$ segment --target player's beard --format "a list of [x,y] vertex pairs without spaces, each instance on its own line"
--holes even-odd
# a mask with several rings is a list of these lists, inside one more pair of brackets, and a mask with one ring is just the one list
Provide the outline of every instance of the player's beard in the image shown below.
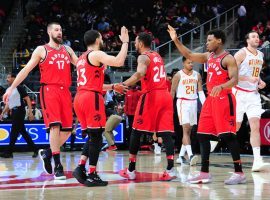
[[52,37],[52,40],[57,44],[62,44],[63,41],[62,38]]

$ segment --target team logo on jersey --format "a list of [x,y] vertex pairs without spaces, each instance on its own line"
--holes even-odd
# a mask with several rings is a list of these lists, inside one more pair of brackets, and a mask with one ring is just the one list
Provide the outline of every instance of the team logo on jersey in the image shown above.
[[221,72],[219,65],[218,67],[216,63],[208,63],[208,72],[210,68],[211,70],[211,68],[214,69],[214,72],[215,70],[217,75],[221,75],[222,74],[222,70]]
[[96,121],[100,121],[101,119],[101,115],[100,114],[96,114],[95,116],[94,114],[94,120]]
[[137,124],[143,124],[143,120],[144,119],[141,118],[137,119]]
[[235,120],[232,119],[230,120],[229,121],[230,126],[235,126]]
[[95,72],[95,78],[100,78],[100,72],[101,71],[97,70]]
[[267,141],[270,142],[270,122],[269,122],[265,125],[264,130],[264,136]]
[[49,62],[49,64],[54,64],[54,61],[57,60],[59,61],[57,62],[61,62],[65,61],[67,63],[65,64],[70,64],[70,61],[68,56],[62,53],[63,54],[57,53],[59,54],[54,54],[53,57],[52,55],[50,59],[51,59]]

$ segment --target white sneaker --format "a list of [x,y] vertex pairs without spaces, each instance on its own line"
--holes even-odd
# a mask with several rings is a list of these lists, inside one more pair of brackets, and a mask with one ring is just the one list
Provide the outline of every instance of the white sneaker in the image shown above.
[[198,156],[194,155],[191,155],[190,160],[190,166],[193,166],[197,164],[198,160]]
[[177,178],[177,174],[174,168],[170,169],[172,170],[165,170],[164,172],[160,178],[161,181],[170,181]]
[[189,164],[188,160],[183,156],[179,156],[179,158],[177,158],[176,163],[178,164],[182,164],[180,165],[185,164]]
[[156,143],[154,143],[154,153],[157,155],[161,155],[161,147]]
[[256,159],[254,159],[254,160],[252,168],[252,172],[268,171],[269,170],[270,172],[270,163],[264,163],[263,159],[262,158],[261,156],[260,158]]
[[218,141],[210,141],[210,148],[211,146],[210,152],[213,152],[215,149],[218,143]]

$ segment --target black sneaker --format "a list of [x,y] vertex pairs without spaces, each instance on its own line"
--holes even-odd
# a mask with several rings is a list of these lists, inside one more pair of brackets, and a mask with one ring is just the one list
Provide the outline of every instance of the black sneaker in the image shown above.
[[40,158],[43,163],[43,167],[44,171],[48,174],[52,174],[53,173],[52,168],[51,161],[51,157],[49,158],[46,154],[46,150],[42,149],[41,148],[38,152]]
[[84,168],[84,170],[79,166],[77,166],[73,172],[72,175],[76,178],[79,183],[84,184],[87,179],[86,171]]
[[63,170],[63,166],[60,164],[58,164],[54,169],[54,179],[57,180],[65,180],[66,178],[66,177]]
[[88,174],[87,180],[84,183],[84,185],[88,187],[103,186],[107,186],[108,184],[108,182],[106,181],[101,180],[97,173],[95,171],[94,173]]
[[0,154],[0,157],[5,158],[13,158],[13,154],[11,153],[5,153],[7,152]]

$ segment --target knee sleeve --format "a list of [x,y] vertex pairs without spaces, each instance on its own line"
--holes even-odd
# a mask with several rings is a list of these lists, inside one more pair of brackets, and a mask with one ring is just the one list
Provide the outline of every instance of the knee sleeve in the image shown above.
[[227,143],[227,144],[234,140],[236,140],[236,135],[232,133],[225,133],[223,134],[222,134],[219,136],[220,140],[221,140]]
[[98,133],[90,133],[89,136],[89,144],[90,146],[94,146],[96,148],[100,151],[102,146],[102,133],[100,132],[96,132]]
[[132,130],[132,132],[130,138],[129,153],[135,155],[137,155],[138,151],[140,147],[140,142],[141,134],[142,134],[141,132],[136,130]]
[[174,144],[171,133],[162,133],[162,135],[159,135],[162,137],[163,143],[166,149],[166,154],[167,156],[172,155],[174,155]]

